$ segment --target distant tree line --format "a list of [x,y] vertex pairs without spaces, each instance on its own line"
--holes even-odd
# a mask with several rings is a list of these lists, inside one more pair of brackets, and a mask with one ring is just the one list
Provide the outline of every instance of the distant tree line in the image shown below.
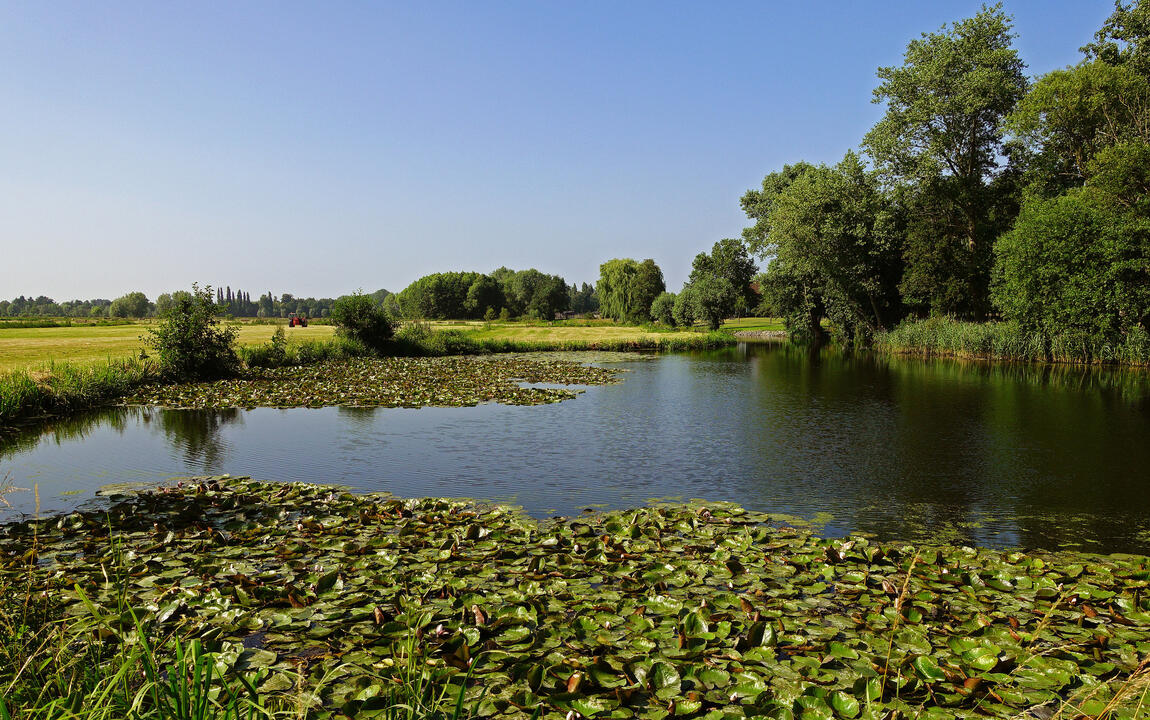
[[[46,296],[31,298],[21,296],[9,301],[0,300],[0,317],[99,317],[146,318],[161,315],[178,301],[191,298],[189,291],[181,290],[160,294],[153,304],[144,293],[137,291],[128,293],[116,299],[73,300],[59,303]],[[216,290],[214,298],[217,305],[230,315],[238,317],[285,318],[292,312],[313,318],[329,316],[336,302],[333,298],[298,298],[288,292],[278,297],[269,292],[252,301],[250,293],[225,286]],[[387,300],[394,297],[389,291],[382,289],[367,295],[378,306],[398,312],[393,299],[389,307]]]
[[864,338],[909,317],[943,315],[972,320],[1001,318],[1047,335],[1072,335],[1096,344],[1119,344],[1147,334],[1150,313],[1150,4],[1119,2],[1076,66],[1050,72],[1029,83],[1013,43],[1012,21],[999,4],[908,43],[902,66],[879,68],[874,100],[887,106],[885,116],[862,138],[861,155],[851,151],[833,166],[797,162],[772,173],[742,197],[742,207],[754,224],[743,232],[747,248],[769,264],[759,283],[769,304],[784,317],[793,336],[819,338],[825,320],[845,337]]
[[73,318],[90,317],[101,318],[108,317],[131,318],[141,318],[154,315],[155,307],[142,292],[132,292],[113,300],[102,299],[80,300],[72,300],[58,303],[50,297],[45,296],[29,297],[19,296],[10,301],[0,300],[0,317],[68,317]]
[[390,306],[398,309],[398,314],[405,318],[442,319],[503,319],[522,317],[551,320],[560,312],[591,313],[599,307],[599,301],[595,289],[586,283],[568,286],[562,277],[531,269],[517,271],[502,266],[488,274],[476,272],[446,272],[429,274],[418,279],[396,295]]

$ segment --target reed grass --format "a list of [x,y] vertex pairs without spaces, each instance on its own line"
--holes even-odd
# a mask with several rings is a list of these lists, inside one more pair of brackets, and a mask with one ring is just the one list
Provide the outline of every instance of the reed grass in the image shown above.
[[86,408],[107,404],[131,392],[141,385],[157,379],[157,370],[153,362],[140,359],[108,360],[103,364],[82,366],[65,363],[51,363],[45,369],[37,371],[18,370],[0,375],[0,425],[42,416],[64,415]]
[[1130,332],[1118,343],[1101,342],[1084,334],[1067,333],[1054,336],[1027,330],[1012,322],[966,322],[942,316],[921,320],[907,320],[889,331],[877,333],[874,339],[874,349],[883,352],[931,357],[952,357],[1007,361],[1133,365],[1150,366],[1150,334],[1140,329]]

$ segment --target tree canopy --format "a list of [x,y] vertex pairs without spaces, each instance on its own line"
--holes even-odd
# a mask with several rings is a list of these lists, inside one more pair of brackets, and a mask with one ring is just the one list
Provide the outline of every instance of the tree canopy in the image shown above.
[[993,240],[1004,229],[995,210],[1007,188],[993,182],[1005,158],[1003,121],[1027,90],[1024,66],[1012,44],[1012,23],[999,4],[908,43],[902,66],[878,68],[881,83],[874,91],[874,102],[887,104],[886,114],[862,140],[887,184],[900,187],[902,208],[908,215],[908,238],[903,251],[906,266],[902,292],[907,301],[926,310],[982,317],[989,311],[989,273]]
[[652,258],[639,262],[629,258],[609,260],[600,266],[600,277],[596,287],[600,303],[600,310],[603,315],[618,321],[633,322],[644,322],[651,319],[650,311],[654,299],[666,289],[662,272]]

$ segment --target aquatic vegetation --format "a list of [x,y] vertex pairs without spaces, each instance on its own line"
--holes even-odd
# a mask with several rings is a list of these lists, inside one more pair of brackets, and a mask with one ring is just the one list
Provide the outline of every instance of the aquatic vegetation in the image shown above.
[[668,505],[537,522],[507,508],[457,500],[355,495],[331,486],[263,484],[244,479],[213,478],[120,499],[105,514],[84,513],[0,527],[0,584],[18,582],[59,604],[64,618],[105,617],[100,644],[132,643],[139,632],[197,643],[228,675],[258,674],[261,695],[308,690],[312,715],[338,717],[386,708],[390,691],[410,669],[412,655],[443,684],[435,696],[444,704],[462,703],[478,716],[635,718],[696,717],[712,720],[757,716],[783,718],[1012,717],[1035,705],[1065,718],[1114,711],[1112,718],[1135,717],[1150,656],[1150,559],[1144,556],[1000,552],[963,547],[880,544],[864,538],[822,540],[727,503]]
[[238,378],[210,382],[146,386],[124,400],[130,404],[148,404],[179,408],[369,406],[392,407],[467,406],[490,401],[518,405],[552,403],[575,397],[577,392],[569,389],[522,387],[522,382],[570,385],[599,385],[617,381],[618,370],[592,367],[565,360],[543,360],[509,356],[452,356],[435,358],[404,357],[326,362],[308,366],[252,369]]

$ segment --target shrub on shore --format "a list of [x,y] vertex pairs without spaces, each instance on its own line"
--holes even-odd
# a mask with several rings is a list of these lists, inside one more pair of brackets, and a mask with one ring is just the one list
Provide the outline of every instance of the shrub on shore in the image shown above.
[[358,292],[337,299],[331,310],[331,318],[337,327],[337,334],[363,344],[376,351],[382,351],[393,333],[393,324],[387,313],[377,305],[372,297]]
[[192,292],[173,299],[172,304],[164,310],[159,325],[148,329],[149,337],[144,341],[157,353],[161,375],[180,381],[218,378],[234,374],[239,368],[239,358],[234,348],[237,332],[234,327],[221,327],[217,318],[223,311],[214,301],[210,286],[201,289],[194,283]]

